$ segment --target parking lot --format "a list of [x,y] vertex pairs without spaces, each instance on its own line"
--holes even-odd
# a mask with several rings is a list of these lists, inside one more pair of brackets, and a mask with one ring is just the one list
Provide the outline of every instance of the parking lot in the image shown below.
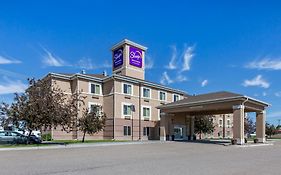
[[7,151],[0,151],[0,175],[12,174],[15,175],[19,174],[23,175],[44,174],[68,175],[95,174],[191,174],[193,175],[212,174],[280,174],[281,170],[281,143],[277,142],[269,146],[244,147],[232,146],[225,146],[213,144],[178,142],[169,142],[165,143],[157,142],[152,143],[131,145],[121,145],[90,147],[78,148],[54,149]]

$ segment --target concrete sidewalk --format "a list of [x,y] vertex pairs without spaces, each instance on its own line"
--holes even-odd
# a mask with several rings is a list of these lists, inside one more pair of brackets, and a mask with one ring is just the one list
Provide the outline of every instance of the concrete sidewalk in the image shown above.
[[[20,147],[4,148],[0,148],[0,151],[11,151],[28,150],[36,150],[55,149],[63,149],[78,148],[97,147],[105,146],[109,146],[128,145],[133,145],[148,144],[159,143],[163,143],[162,141],[134,141],[130,142],[110,142],[92,143],[84,143],[66,144],[54,144],[47,146],[42,146],[24,147]],[[166,142],[164,143],[169,143],[170,142]]]

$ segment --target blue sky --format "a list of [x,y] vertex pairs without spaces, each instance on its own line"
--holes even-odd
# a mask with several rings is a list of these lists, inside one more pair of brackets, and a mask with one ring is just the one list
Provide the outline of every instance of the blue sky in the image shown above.
[[25,2],[9,0],[0,4],[0,100],[10,102],[15,91],[22,92],[26,86],[26,77],[41,78],[49,72],[65,72],[76,73],[84,69],[89,73],[100,73],[104,70],[111,73],[111,55],[110,50],[111,46],[122,39],[127,38],[148,47],[147,58],[148,69],[146,71],[146,79],[152,81],[165,84],[171,87],[182,89],[191,94],[197,94],[225,90],[245,94],[272,104],[267,113],[269,122],[277,124],[281,116],[281,17],[281,4],[277,1],[265,1],[268,3],[259,3],[259,1],[211,1],[157,1],[89,1],[29,1]]

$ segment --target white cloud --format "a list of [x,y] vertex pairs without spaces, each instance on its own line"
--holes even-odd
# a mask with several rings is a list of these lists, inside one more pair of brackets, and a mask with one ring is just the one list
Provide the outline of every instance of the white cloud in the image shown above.
[[164,72],[163,72],[160,82],[160,83],[164,85],[173,83],[175,81],[171,80],[171,79],[166,71]]
[[176,81],[179,82],[183,82],[188,80],[187,77],[184,76],[180,74],[178,76],[177,74]]
[[145,69],[152,69],[154,65],[154,62],[152,58],[151,57],[147,55],[146,57],[145,64]]
[[28,86],[20,81],[9,81],[3,84],[0,84],[0,95],[7,94],[17,93],[21,93],[25,91],[27,87]]
[[203,87],[207,86],[208,82],[208,80],[203,80],[201,83],[201,87]]
[[281,91],[277,92],[274,94],[276,97],[281,97]]
[[17,64],[21,63],[21,61],[13,59],[8,58],[0,55],[0,64]]
[[177,68],[176,64],[177,54],[177,49],[175,45],[173,45],[172,47],[171,45],[172,53],[171,59],[169,63],[166,67],[168,69],[173,70]]
[[51,66],[58,67],[67,66],[66,62],[62,59],[56,56],[52,53],[46,49],[44,47],[43,49],[45,52],[43,56],[43,63],[47,66]]
[[187,47],[183,52],[183,65],[181,71],[186,71],[190,70],[191,61],[194,56],[193,50],[194,52],[194,47]]
[[250,86],[256,86],[264,88],[268,88],[270,87],[270,83],[268,82],[264,79],[263,79],[262,75],[259,75],[254,78],[250,80],[245,80],[243,84],[243,86],[247,87]]
[[81,59],[80,59],[76,65],[78,67],[82,69],[90,70],[91,69],[97,69],[106,68],[110,68],[111,66],[112,65],[107,62],[109,61],[106,61],[102,64],[101,65],[97,65],[93,63],[92,59],[88,58],[83,58]]
[[264,96],[267,96],[267,94],[268,93],[264,92],[263,91],[262,96],[266,97]]
[[277,70],[281,70],[281,59],[275,59],[265,58],[265,59],[253,61],[247,64],[246,67],[247,68],[256,69],[260,69]]

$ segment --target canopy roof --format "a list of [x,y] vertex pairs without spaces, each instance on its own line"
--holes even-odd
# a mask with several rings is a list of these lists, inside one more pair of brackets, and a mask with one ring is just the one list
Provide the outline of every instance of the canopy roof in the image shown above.
[[201,113],[208,113],[212,114],[225,113],[229,113],[233,112],[233,106],[240,105],[244,105],[245,107],[245,111],[248,112],[254,112],[266,110],[264,109],[269,106],[269,104],[259,100],[243,95],[235,93],[223,91],[220,92],[217,92],[205,94],[190,96],[184,99],[171,103],[159,106],[157,108],[162,110],[165,112],[172,112],[170,113],[178,112]]

